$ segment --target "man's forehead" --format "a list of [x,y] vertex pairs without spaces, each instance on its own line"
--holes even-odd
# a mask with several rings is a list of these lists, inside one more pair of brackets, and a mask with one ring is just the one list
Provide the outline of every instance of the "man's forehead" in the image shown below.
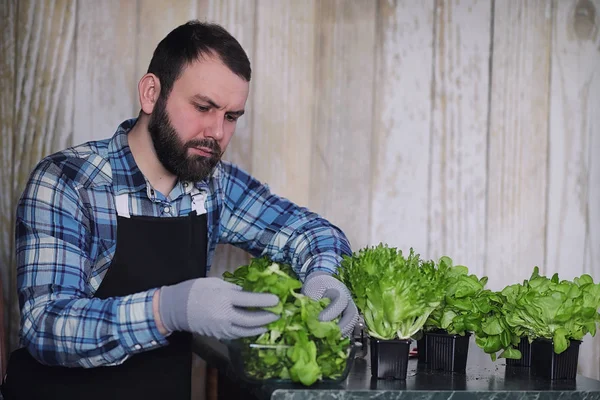
[[188,97],[199,99],[203,96],[211,99],[216,102],[227,103],[245,103],[249,90],[249,83],[234,73],[219,60],[209,59],[196,61],[186,66],[182,72],[179,78],[175,83],[175,86]]

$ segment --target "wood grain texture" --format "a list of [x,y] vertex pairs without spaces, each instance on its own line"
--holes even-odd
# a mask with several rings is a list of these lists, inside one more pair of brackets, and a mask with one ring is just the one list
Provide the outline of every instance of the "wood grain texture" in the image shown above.
[[[13,209],[35,164],[43,157],[72,144],[73,124],[74,76],[75,59],[74,50],[76,2],[67,0],[59,0],[51,2],[30,0],[24,0],[18,2],[17,29],[15,118],[13,148],[14,159],[13,168],[13,190],[12,203]],[[16,339],[18,330],[18,302],[12,303],[10,337]],[[16,280],[11,281],[11,298],[15,299]]]
[[84,141],[108,138],[112,136],[120,123],[127,119],[138,116],[139,102],[137,94],[138,79],[135,75],[135,66],[137,22],[137,9],[135,1],[125,0],[111,0],[99,2],[92,0],[79,0],[77,4],[76,66],[75,75],[75,110],[73,143],[77,144]]
[[16,74],[15,70],[16,52],[16,32],[17,0],[10,0],[0,3],[0,85],[1,89],[0,94],[0,185],[6,190],[0,197],[0,289],[1,317],[0,352],[1,374],[5,370],[10,339],[7,334],[9,331],[11,302],[14,300],[11,296],[10,284],[15,280],[14,261],[14,216],[12,200],[13,172],[12,166],[15,158],[13,151],[14,132],[15,92]]
[[[547,232],[547,273],[558,272],[561,278],[570,279],[584,272],[592,275],[597,283],[600,278],[599,210],[600,206],[597,153],[600,128],[600,1],[578,0],[574,1],[554,1],[555,13],[552,38],[552,54],[549,171]],[[600,335],[593,339],[589,336],[584,339],[580,352],[580,373],[600,379]]]
[[258,1],[256,29],[256,50],[254,67],[255,77],[253,101],[255,108],[252,142],[253,172],[256,177],[269,185],[272,191],[304,206],[308,205],[310,194],[310,176],[307,172],[311,157],[313,112],[313,103],[315,98],[314,75],[316,14],[314,1],[292,2],[283,2],[271,0]]
[[490,41],[491,21],[491,1],[438,1],[436,12],[436,53],[434,61],[434,101],[432,130],[429,233],[428,255],[436,259],[445,254],[450,256],[457,263],[467,265],[473,273],[482,274],[485,255],[486,149],[487,145]]
[[373,146],[372,170],[370,240],[371,244],[386,243],[408,252],[411,247],[427,258],[428,212],[428,199],[430,132],[432,103],[431,99],[434,28],[434,0],[420,2],[380,0],[378,18],[374,120],[372,136]]
[[509,284],[529,278],[534,266],[544,269],[547,168],[550,57],[551,3],[543,0],[525,2],[495,2],[494,20],[488,173],[486,274],[489,278],[489,288],[499,290]]
[[[596,34],[593,41],[586,43],[586,49],[590,56],[589,61],[594,72],[588,88],[588,102],[586,114],[590,143],[588,147],[587,155],[589,162],[588,192],[585,249],[583,272],[591,275],[598,283],[600,279],[600,157],[600,103],[600,1],[593,2],[595,13],[595,20],[594,25]],[[593,338],[587,337],[580,350],[583,355],[580,367],[580,371],[583,375],[600,380],[600,333]],[[581,9],[577,14],[576,22],[580,32],[590,28],[589,14]]]
[[17,0],[13,0],[0,3],[0,85],[1,89],[0,94],[0,150],[2,154],[0,167],[0,181],[3,188],[8,188],[7,193],[3,193],[0,197],[0,265],[4,286],[4,292],[8,294],[9,268],[12,263],[12,246],[14,227],[11,190],[13,183],[13,165],[15,156],[13,152],[14,130],[15,90],[16,30]]
[[375,44],[376,2],[368,0],[349,2],[337,0],[317,2],[317,25],[315,121],[312,133],[313,141],[310,165],[311,182],[309,206],[345,231],[354,250],[367,245],[369,241],[369,232],[371,157],[371,145]]
[[195,0],[138,0],[138,20],[139,22],[137,36],[138,49],[136,57],[135,78],[137,83],[147,71],[149,65],[154,51],[161,40],[171,31],[175,28],[191,19],[196,18],[198,11],[198,2]]
[[[225,160],[235,163],[248,172],[252,172],[252,122],[254,118],[254,105],[252,91],[256,81],[255,68],[253,61],[255,45],[255,2],[240,0],[229,0],[225,1],[215,0],[201,0],[198,5],[196,17],[201,20],[217,23],[221,25],[238,40],[250,59],[253,72],[251,82],[251,91],[245,107],[246,112],[238,121],[235,133],[224,155]],[[247,263],[250,258],[248,253],[231,245],[223,244],[217,246],[209,276],[220,276],[226,271],[232,271],[236,268]]]

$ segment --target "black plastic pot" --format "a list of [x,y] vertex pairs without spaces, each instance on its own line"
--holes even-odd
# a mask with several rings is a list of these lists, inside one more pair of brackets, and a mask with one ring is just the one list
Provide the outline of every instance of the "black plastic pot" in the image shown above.
[[449,334],[444,331],[438,331],[434,332],[428,332],[426,335],[427,345],[426,343],[428,363],[427,367],[433,370],[439,370],[453,372],[465,372],[466,368],[468,354],[469,344],[471,333],[467,332],[464,336],[453,334]]
[[531,345],[527,337],[522,337],[518,345],[518,349],[521,353],[522,356],[521,359],[506,359],[506,366],[531,367]]
[[417,340],[417,347],[418,363],[421,364],[428,364],[429,362],[427,351],[427,343],[426,334],[422,334],[424,335],[420,338],[422,339]]
[[370,338],[371,370],[371,376],[380,379],[390,379],[405,380],[407,376],[407,371],[411,339],[401,340],[382,340],[374,338]]
[[570,340],[570,344],[568,348],[560,354],[555,354],[553,346],[553,341],[548,339],[535,339],[531,344],[531,375],[533,376],[551,380],[559,380],[564,379],[571,380],[576,379],[579,353],[579,348],[582,341]]

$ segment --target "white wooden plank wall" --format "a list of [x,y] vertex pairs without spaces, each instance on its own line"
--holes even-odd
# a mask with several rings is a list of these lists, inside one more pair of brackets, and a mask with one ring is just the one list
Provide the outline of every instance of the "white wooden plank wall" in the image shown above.
[[313,143],[310,163],[305,170],[311,178],[309,206],[315,211],[324,215],[346,232],[353,247],[358,248],[369,244],[370,186],[371,142],[375,48],[376,2],[369,0],[346,1],[344,0],[318,1],[317,14],[318,21],[315,28],[317,32],[316,67],[315,86],[317,91],[314,96],[315,118],[312,131]]
[[0,338],[4,343],[0,345],[0,363],[4,369],[8,358],[6,353],[9,346],[8,339],[12,321],[10,310],[16,310],[15,306],[6,300],[14,298],[12,291],[15,273],[9,266],[14,265],[13,240],[14,213],[13,208],[13,177],[14,158],[13,145],[14,137],[13,133],[15,86],[16,82],[15,77],[16,45],[17,31],[16,26],[17,0],[11,0],[0,3],[0,89],[0,148],[0,171],[8,171],[0,174],[0,186],[5,189],[0,197],[0,275],[2,280],[0,297],[4,300],[6,305],[0,309],[2,315],[0,328],[4,333]]
[[0,176],[0,183],[5,192],[0,197],[0,245],[0,261],[2,268],[3,293],[9,293],[10,282],[13,274],[8,274],[8,267],[14,258],[10,250],[13,239],[13,230],[7,228],[14,224],[14,220],[12,208],[13,203],[12,196],[13,183],[12,174],[14,166],[13,141],[14,141],[13,126],[15,90],[16,31],[17,0],[10,0],[0,4],[0,45],[0,93],[0,149],[2,156],[0,166],[0,171],[9,171],[9,173],[4,172]]
[[434,0],[416,2],[408,0],[393,4],[386,0],[379,1],[376,59],[374,120],[371,136],[372,157],[371,172],[370,243],[375,244],[384,242],[408,252],[412,246],[420,254],[427,255],[429,208],[430,142],[432,99],[432,70],[434,54]]
[[[239,39],[252,61],[253,75],[247,111],[225,156],[268,184],[273,191],[320,213],[345,230],[355,249],[385,241],[406,251],[411,247],[428,259],[448,255],[477,274],[488,274],[492,290],[526,278],[536,264],[547,274],[557,272],[566,279],[585,272],[600,281],[600,149],[600,0],[534,0],[530,1],[456,0],[307,0],[174,0],[44,0],[2,1],[0,8],[0,112],[1,178],[6,190],[0,200],[0,265],[9,310],[11,346],[15,344],[17,321],[12,244],[14,204],[33,165],[44,155],[69,145],[112,135],[118,123],[139,113],[137,85],[159,40],[175,26],[193,18],[221,23]],[[583,341],[579,372],[600,379],[600,336]],[[247,261],[248,254],[223,244],[218,249],[211,275],[216,276]]]
[[[597,159],[598,142],[600,134],[600,1],[579,0],[575,1],[554,1],[551,63],[549,134],[549,168],[546,261],[545,269],[547,273],[558,272],[562,278],[569,279],[584,272],[592,275],[596,280],[600,279],[600,195],[600,164]],[[600,334],[593,339],[586,338],[580,351],[582,358],[580,369],[590,375],[600,377]]]
[[442,255],[448,255],[457,263],[467,265],[473,273],[484,274],[485,240],[486,162],[489,80],[489,65],[491,30],[491,17],[492,2],[484,0],[474,1],[438,1],[436,9],[434,62],[432,127],[431,132],[431,157],[429,215],[429,240],[427,257],[438,258]]
[[138,77],[136,72],[137,32],[138,22],[136,2],[128,0],[78,0],[77,9],[75,89],[75,97],[73,123],[73,143],[102,139],[112,136],[120,123],[126,119],[136,116],[139,111],[139,103],[137,88]]
[[550,68],[551,3],[544,0],[526,2],[495,2],[494,13],[491,95],[488,165],[486,271],[492,289],[499,290],[510,283],[528,278],[534,265],[543,266],[545,247],[548,127]]

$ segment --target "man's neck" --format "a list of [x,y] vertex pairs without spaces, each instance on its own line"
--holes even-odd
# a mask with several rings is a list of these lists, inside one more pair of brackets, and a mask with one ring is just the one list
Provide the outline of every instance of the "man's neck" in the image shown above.
[[150,183],[154,190],[157,190],[167,197],[175,185],[177,180],[176,176],[167,171],[158,159],[150,134],[147,128],[148,118],[142,115],[129,133],[128,138],[129,146],[136,163],[142,173]]

